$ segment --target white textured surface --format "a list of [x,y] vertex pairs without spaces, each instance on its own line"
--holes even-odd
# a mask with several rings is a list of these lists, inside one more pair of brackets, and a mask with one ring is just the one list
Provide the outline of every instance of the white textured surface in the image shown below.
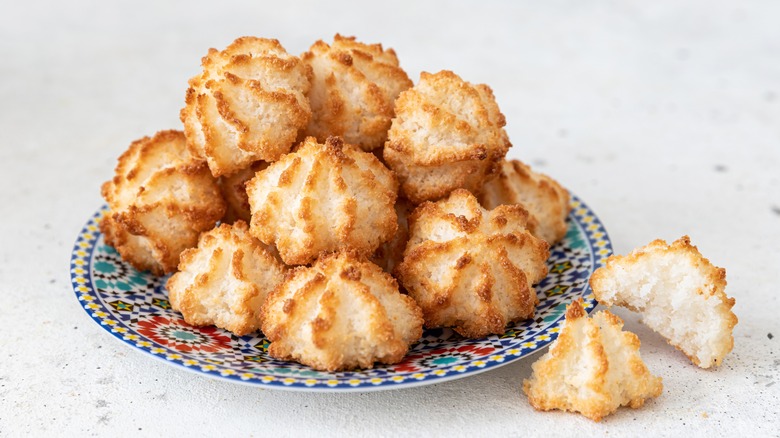
[[[780,7],[775,1],[561,2],[458,2],[382,3],[273,5],[112,2],[13,2],[0,13],[0,364],[0,435],[103,435],[304,435],[529,435],[712,435],[772,436],[780,432],[780,325],[777,287],[780,258]],[[134,138],[177,126],[186,83],[209,46],[221,48],[241,34],[277,37],[294,54],[338,31],[393,47],[415,81],[420,70],[452,69],[468,80],[491,84],[506,116],[514,147],[510,153],[553,175],[589,203],[604,221],[620,254],[658,237],[673,239],[687,233],[713,263],[728,268],[728,293],[737,298],[735,348],[718,371],[698,370],[627,312],[617,311],[642,340],[642,353],[651,370],[664,378],[664,394],[639,411],[625,409],[597,424],[573,414],[533,412],[519,389],[533,358],[475,377],[428,387],[380,393],[331,395],[276,392],[209,380],[159,363],[114,341],[81,310],[69,286],[68,263],[73,238],[101,201],[98,186],[111,175],[115,160]]]

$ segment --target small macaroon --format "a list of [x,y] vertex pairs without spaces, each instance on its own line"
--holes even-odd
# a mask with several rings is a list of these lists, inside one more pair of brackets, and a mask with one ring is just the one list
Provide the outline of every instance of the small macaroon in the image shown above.
[[533,171],[528,165],[518,160],[506,160],[501,163],[500,171],[497,177],[485,183],[479,199],[481,204],[488,209],[493,209],[500,205],[520,204],[531,213],[528,228],[533,235],[548,242],[551,246],[560,241],[565,237],[568,228],[566,220],[571,209],[569,192],[552,178],[544,174]]
[[453,72],[445,70],[435,74],[421,73],[419,82],[412,88],[401,93],[395,103],[395,117],[392,122],[383,154],[386,164],[398,175],[403,195],[415,204],[441,199],[457,188],[464,188],[476,194],[480,193],[485,182],[497,175],[502,161],[511,145],[504,128],[506,121],[495,100],[492,90],[485,84],[475,85],[465,81]]
[[197,248],[188,249],[182,253],[178,271],[166,282],[172,308],[182,313],[186,322],[196,326],[214,325],[241,336],[254,332],[260,328],[262,306],[267,295],[284,280],[286,266],[263,244],[249,234],[247,224],[239,219],[233,225],[223,224],[200,236]]
[[519,205],[502,205],[491,211],[485,210],[471,193],[463,189],[456,189],[448,198],[435,202],[426,202],[417,207],[409,218],[409,240],[401,264],[394,270],[401,284],[422,308],[426,326],[430,328],[451,327],[464,337],[479,338],[492,334],[504,334],[507,324],[533,317],[538,300],[533,286],[542,280],[548,273],[546,261],[549,256],[549,245],[542,240],[534,237],[525,229],[529,214]]
[[383,49],[382,44],[364,44],[351,37],[346,37],[336,34],[331,45],[319,40],[300,57],[313,71],[312,87],[309,96],[313,116],[306,129],[306,135],[315,137],[323,143],[329,135],[340,136],[348,143],[357,145],[367,152],[384,146],[394,112],[394,102],[400,93],[414,85],[400,65],[395,52],[391,49]]
[[202,73],[190,79],[180,118],[184,125],[188,144],[194,155],[206,159],[213,176],[229,175],[243,169],[258,160],[275,161],[292,148],[300,130],[306,127],[311,117],[311,110],[307,96],[311,87],[311,68],[295,56],[288,54],[278,40],[253,37],[240,37],[223,50],[210,49],[202,61]]
[[559,336],[548,352],[532,365],[532,377],[523,381],[523,390],[534,408],[541,411],[558,410],[577,412],[597,422],[622,406],[628,406],[635,409],[643,406],[647,399],[660,396],[663,388],[662,379],[651,374],[639,353],[640,341],[634,333],[622,330],[623,320],[606,310],[598,312],[590,319],[582,306],[584,302],[580,299],[571,303],[566,310],[566,318]]
[[269,295],[263,309],[263,332],[271,342],[268,352],[273,357],[285,360],[294,360],[319,370],[334,371],[373,367],[375,363],[393,364],[401,361],[412,343],[421,338],[423,321],[420,309],[412,298],[400,293],[395,279],[356,251],[341,250],[321,257],[310,267],[298,267],[291,270],[283,283]]
[[248,224],[251,220],[251,212],[246,187],[246,183],[254,177],[256,173],[266,168],[269,163],[262,161],[258,161],[248,167],[233,174],[220,177],[218,180],[221,192],[226,202],[227,209],[221,222],[229,223],[233,223],[238,220],[242,220]]
[[624,256],[612,256],[607,259],[605,266],[596,270],[591,277],[590,285],[598,301],[607,306],[615,305],[625,307],[641,314],[643,323],[663,336],[667,341],[685,354],[693,363],[702,368],[718,367],[733,347],[733,328],[739,322],[732,310],[736,300],[725,295],[726,279],[726,269],[716,267],[691,244],[689,236],[684,236],[671,244],[659,239]]
[[308,137],[296,150],[259,172],[246,184],[252,217],[249,231],[264,243],[276,246],[284,262],[289,265],[310,264],[322,253],[349,247],[364,255],[370,255],[383,243],[393,238],[398,226],[394,207],[398,186],[395,176],[371,153],[346,143],[339,137],[330,137],[322,144],[312,137]]
[[101,220],[100,227],[107,244],[115,248],[124,260],[140,271],[148,270],[157,276],[176,271],[181,252],[196,245],[200,233],[212,228],[225,212],[225,204],[216,181],[209,171],[205,162],[191,154],[186,146],[185,135],[180,131],[168,130],[134,141],[127,150],[119,157],[114,178],[102,185],[101,193],[111,210]]

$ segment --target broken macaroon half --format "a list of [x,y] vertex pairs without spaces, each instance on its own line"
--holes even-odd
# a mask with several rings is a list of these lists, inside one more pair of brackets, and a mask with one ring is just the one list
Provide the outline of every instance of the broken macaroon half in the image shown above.
[[684,236],[671,244],[659,239],[624,256],[612,256],[607,259],[605,266],[596,270],[589,281],[598,302],[608,306],[615,305],[628,308],[641,314],[643,323],[666,338],[669,343],[679,349],[695,364],[702,368],[708,368],[720,365],[727,354],[732,350],[734,341],[732,331],[738,320],[732,309],[736,301],[725,294],[726,280],[726,270],[715,266],[692,245],[688,236]]
[[658,397],[662,391],[662,379],[651,374],[639,354],[640,342],[635,334],[622,330],[623,320],[606,310],[598,312],[590,319],[586,313],[581,299],[571,303],[566,310],[566,318],[558,338],[552,345],[549,351],[532,365],[532,377],[523,382],[523,390],[534,408],[541,411],[558,410],[577,412],[595,421],[599,421],[622,406],[640,408],[648,398]]

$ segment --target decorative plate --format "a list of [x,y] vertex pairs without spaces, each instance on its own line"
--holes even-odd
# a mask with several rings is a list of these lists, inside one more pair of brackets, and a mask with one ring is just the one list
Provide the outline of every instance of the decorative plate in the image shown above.
[[536,287],[540,301],[535,318],[508,328],[503,335],[473,340],[463,338],[448,329],[425,330],[422,339],[414,345],[401,363],[348,372],[321,372],[300,364],[272,359],[267,352],[269,341],[259,334],[239,337],[216,327],[194,327],[187,324],[178,312],[172,310],[164,287],[167,277],[156,277],[147,272],[139,272],[123,261],[113,248],[105,244],[97,224],[108,210],[104,206],[89,220],[77,238],[71,258],[71,279],[76,296],[90,317],[113,336],[132,347],[174,366],[219,379],[268,388],[310,391],[368,391],[426,385],[469,376],[513,362],[545,347],[557,338],[566,304],[581,296],[589,313],[596,303],[588,285],[589,276],[612,252],[610,241],[605,229],[593,212],[577,198],[573,197],[567,235],[563,241],[551,248],[548,277]]

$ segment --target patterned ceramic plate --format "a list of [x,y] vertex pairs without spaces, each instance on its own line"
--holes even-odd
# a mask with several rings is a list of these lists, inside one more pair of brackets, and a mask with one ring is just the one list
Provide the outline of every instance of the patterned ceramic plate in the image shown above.
[[549,276],[536,288],[540,301],[535,318],[510,327],[503,335],[474,340],[464,339],[448,329],[427,330],[401,363],[367,370],[331,373],[316,371],[306,366],[271,358],[267,352],[269,342],[259,334],[240,337],[214,327],[192,327],[186,323],[178,312],[172,310],[164,287],[167,277],[157,277],[145,272],[139,272],[123,261],[114,249],[106,245],[97,225],[107,210],[103,208],[92,217],[78,236],[71,259],[71,279],[77,298],[91,318],[118,339],[134,348],[168,363],[197,373],[234,382],[270,388],[310,391],[367,391],[424,385],[470,376],[515,361],[543,348],[556,339],[564,314],[565,305],[577,297],[583,297],[589,312],[596,304],[587,282],[590,275],[612,253],[610,240],[602,224],[588,207],[575,197],[565,240],[550,249]]

